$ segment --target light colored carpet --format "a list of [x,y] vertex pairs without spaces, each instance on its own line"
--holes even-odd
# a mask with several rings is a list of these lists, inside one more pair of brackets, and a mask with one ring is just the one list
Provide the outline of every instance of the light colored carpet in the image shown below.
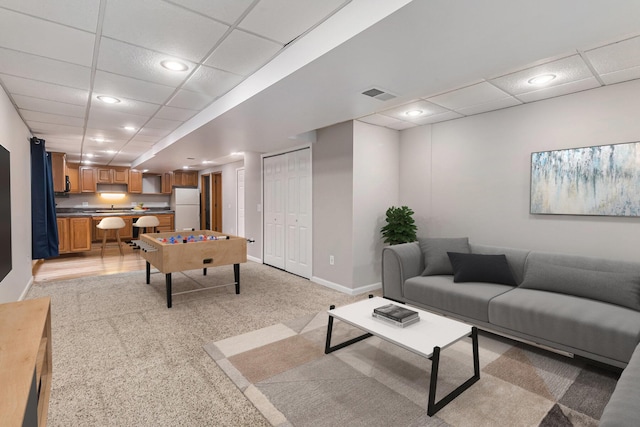
[[[543,427],[572,426],[596,426],[616,383],[618,375],[572,359],[482,332],[479,337],[481,380],[432,417],[426,415],[431,362],[374,336],[328,355],[324,355],[327,315],[325,309],[317,315],[304,317],[207,344],[204,348],[251,402],[276,426],[474,426],[539,426]],[[442,351],[437,395],[439,399],[473,374],[471,342],[467,338]],[[334,345],[362,332],[338,320],[334,325]]]
[[[150,285],[145,285],[145,271],[54,282],[34,283],[27,298],[50,296],[52,300],[53,377],[49,413],[49,426],[264,426],[269,424],[262,415],[204,351],[202,345],[305,316],[328,308],[330,304],[344,304],[357,299],[312,283],[306,280],[260,264],[250,262],[241,265],[241,294],[236,296],[233,285],[174,297],[171,310],[166,307],[164,274],[152,273]],[[228,266],[209,269],[207,277],[199,270],[173,274],[174,292],[233,282],[233,268]]]

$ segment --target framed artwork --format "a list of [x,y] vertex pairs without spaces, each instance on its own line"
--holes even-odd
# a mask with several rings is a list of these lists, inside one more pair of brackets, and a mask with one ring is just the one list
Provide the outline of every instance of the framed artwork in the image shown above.
[[531,173],[530,214],[538,214],[610,216],[640,216],[640,142],[626,143],[531,153]]

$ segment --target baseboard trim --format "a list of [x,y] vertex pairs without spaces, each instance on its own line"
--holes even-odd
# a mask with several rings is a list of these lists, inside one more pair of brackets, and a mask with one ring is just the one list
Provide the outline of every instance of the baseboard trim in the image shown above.
[[262,264],[262,259],[248,255],[247,256],[247,260],[249,260],[258,263]]
[[359,295],[364,293],[373,291],[381,288],[381,282],[376,283],[355,288],[349,288],[339,284],[318,277],[314,276],[310,280],[313,282],[349,295]]
[[21,301],[25,299],[28,293],[34,282],[34,278],[35,277],[31,276],[29,281],[27,285],[20,296],[18,301]]

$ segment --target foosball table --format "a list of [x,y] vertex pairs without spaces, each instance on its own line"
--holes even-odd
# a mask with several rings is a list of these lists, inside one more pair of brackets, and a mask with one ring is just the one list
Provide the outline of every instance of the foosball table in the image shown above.
[[203,268],[203,275],[207,275],[207,268],[233,264],[234,271],[234,281],[236,294],[240,294],[240,263],[245,263],[247,259],[247,239],[239,237],[208,230],[192,231],[141,234],[140,240],[132,240],[132,245],[140,249],[141,256],[146,260],[146,283],[150,285],[151,264],[165,275],[167,308],[172,308],[172,296],[192,292],[209,289],[204,288],[176,293],[172,293],[172,273]]

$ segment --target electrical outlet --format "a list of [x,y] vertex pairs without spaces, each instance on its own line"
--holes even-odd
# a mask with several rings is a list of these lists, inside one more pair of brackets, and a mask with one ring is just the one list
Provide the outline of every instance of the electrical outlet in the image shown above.
[[334,257],[335,256],[331,255],[329,257],[329,263],[330,265],[334,265]]

